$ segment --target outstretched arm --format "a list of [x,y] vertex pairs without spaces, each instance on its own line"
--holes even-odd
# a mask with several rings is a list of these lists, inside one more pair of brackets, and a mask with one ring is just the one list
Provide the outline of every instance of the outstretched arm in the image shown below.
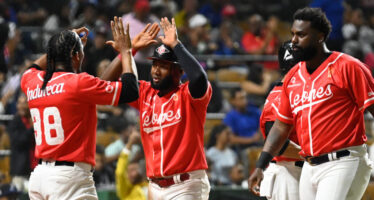
[[119,50],[122,57],[121,63],[122,69],[122,77],[121,75],[122,88],[120,94],[119,103],[127,103],[136,100],[139,96],[139,91],[137,81],[135,76],[133,72],[133,68],[135,64],[132,61],[132,55],[131,42],[129,34],[129,24],[126,25],[126,32],[123,26],[123,23],[121,18],[114,17],[114,19],[111,23],[112,34],[116,44],[118,45]]
[[[136,36],[133,38],[132,43],[133,53],[143,48],[145,48],[158,42],[155,39],[155,38],[160,30],[159,26],[155,23],[153,24],[147,24],[145,28]],[[100,78],[104,80],[113,81],[118,80],[119,77],[121,73],[121,59],[117,56],[105,70],[101,76]],[[107,41],[106,44],[110,45],[118,52],[119,52],[118,43],[117,45],[115,41]]]
[[289,124],[284,123],[278,120],[276,120],[267,138],[260,156],[256,164],[256,168],[248,180],[248,185],[251,190],[257,195],[259,195],[259,187],[263,178],[263,171],[272,159],[273,157],[277,155],[286,141],[293,126]]
[[172,48],[177,58],[180,65],[187,75],[189,79],[189,90],[193,98],[199,98],[203,96],[206,92],[208,85],[208,81],[207,76],[204,70],[199,63],[187,50],[181,43],[178,39],[176,26],[174,18],[172,18],[172,23],[169,22],[168,18],[165,17],[161,19],[160,24],[165,36],[159,36],[160,40],[166,45]]

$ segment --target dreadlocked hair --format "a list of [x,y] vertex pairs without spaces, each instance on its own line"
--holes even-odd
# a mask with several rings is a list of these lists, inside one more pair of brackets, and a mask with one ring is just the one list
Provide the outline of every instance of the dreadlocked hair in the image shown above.
[[65,30],[60,33],[56,34],[52,36],[48,43],[47,50],[47,67],[42,87],[42,91],[46,88],[48,81],[52,78],[53,74],[56,70],[56,65],[61,63],[64,67],[64,71],[73,72],[72,61],[72,54],[81,50],[81,46],[79,42],[79,38],[76,33],[68,30]]

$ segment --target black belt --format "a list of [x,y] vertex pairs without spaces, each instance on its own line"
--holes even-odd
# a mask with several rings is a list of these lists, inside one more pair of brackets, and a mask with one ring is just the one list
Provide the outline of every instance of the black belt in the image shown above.
[[39,162],[37,163],[42,164],[43,161],[47,163],[52,163],[54,162],[55,164],[55,166],[74,166],[74,162],[65,161],[48,161],[40,159],[39,158]]
[[312,165],[317,165],[325,163],[330,161],[337,160],[342,157],[348,156],[350,155],[350,151],[348,150],[342,150],[340,151],[334,152],[326,154],[319,156],[314,157],[308,156],[310,157],[305,157],[305,161]]
[[[298,167],[302,168],[304,164],[304,161],[284,161],[287,162],[294,162],[294,165]],[[271,163],[276,163],[276,161],[272,160]]]

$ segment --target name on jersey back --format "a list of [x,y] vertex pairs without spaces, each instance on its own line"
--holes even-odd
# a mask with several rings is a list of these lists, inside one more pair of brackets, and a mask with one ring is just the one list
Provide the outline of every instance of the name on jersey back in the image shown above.
[[30,89],[28,86],[27,91],[27,97],[28,101],[34,100],[40,98],[47,96],[58,94],[65,92],[64,87],[64,83],[56,83],[58,84],[54,84],[46,86],[45,90],[42,90],[38,83],[35,89]]

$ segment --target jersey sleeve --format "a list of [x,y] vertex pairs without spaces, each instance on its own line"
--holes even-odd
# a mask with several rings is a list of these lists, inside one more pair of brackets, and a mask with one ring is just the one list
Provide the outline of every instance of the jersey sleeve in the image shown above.
[[119,81],[110,82],[112,81],[105,81],[93,76],[89,75],[85,73],[82,73],[78,75],[77,91],[76,97],[81,101],[88,103],[102,105],[117,105],[122,87],[122,83]]
[[356,61],[358,62],[350,62],[346,64],[345,68],[343,68],[344,72],[344,77],[348,90],[352,97],[355,103],[356,103],[360,110],[364,110],[371,105],[374,104],[374,80],[368,68],[362,62]]
[[288,84],[283,84],[283,88],[281,93],[280,94],[280,105],[277,107],[273,102],[272,105],[271,105],[274,110],[275,113],[276,111],[277,119],[285,123],[289,124],[293,124],[293,117],[289,99],[288,100],[287,87]]
[[24,93],[26,94],[26,90],[27,84],[31,77],[36,76],[36,72],[38,72],[41,70],[37,70],[39,69],[33,67],[32,65],[31,67],[26,70],[23,74],[21,78],[20,85],[21,88]]
[[205,105],[207,107],[208,104],[211,98],[212,94],[212,87],[210,83],[211,82],[208,82],[208,86],[206,91],[204,95],[202,97],[198,98],[193,98],[190,92],[188,87],[189,87],[187,83],[185,89],[186,91],[187,89],[186,93],[187,92],[190,99],[193,104],[195,104],[195,106],[200,105]]

